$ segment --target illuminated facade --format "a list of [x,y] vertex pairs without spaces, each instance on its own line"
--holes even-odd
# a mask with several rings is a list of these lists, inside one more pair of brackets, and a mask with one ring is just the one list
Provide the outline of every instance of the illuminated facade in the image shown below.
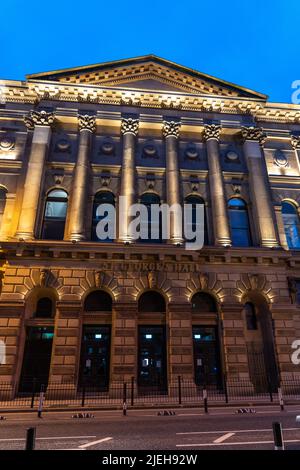
[[[24,81],[2,81],[0,112],[0,191],[1,259],[0,334],[6,345],[6,363],[0,366],[0,381],[11,382],[16,389],[25,390],[34,378],[39,382],[73,383],[75,387],[87,384],[106,389],[114,382],[134,377],[141,388],[156,385],[165,389],[180,376],[201,383],[205,381],[221,386],[222,376],[248,378],[255,388],[258,375],[268,377],[276,388],[277,376],[290,377],[299,374],[299,367],[291,363],[292,342],[300,337],[300,314],[297,289],[300,279],[300,166],[300,105],[268,103],[266,96],[153,56],[32,75]],[[159,202],[205,204],[206,231],[204,248],[199,251],[186,251],[176,223],[171,226],[170,239],[154,243],[133,242],[125,229],[117,239],[99,243],[95,234],[97,206],[108,202],[117,206],[120,194],[130,204],[141,201],[148,205]]]

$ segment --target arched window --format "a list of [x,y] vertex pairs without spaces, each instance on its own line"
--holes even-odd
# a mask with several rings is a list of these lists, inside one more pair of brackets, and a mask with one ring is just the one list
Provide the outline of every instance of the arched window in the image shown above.
[[194,294],[191,300],[192,306],[192,312],[196,313],[209,312],[217,312],[217,306],[215,300],[212,296],[207,293],[203,292],[199,292],[195,294]]
[[4,188],[0,188],[0,228],[1,230],[2,221],[5,208],[6,202],[6,190]]
[[97,290],[92,292],[86,297],[84,304],[84,310],[87,311],[96,311],[111,312],[112,310],[112,299],[110,295],[106,292],[101,290]]
[[[111,217],[111,213],[105,211],[104,215],[97,215],[97,208],[103,204],[108,204],[115,207],[115,198],[113,193],[109,191],[100,191],[95,195],[93,205],[92,227],[91,236],[91,241],[112,242],[114,237],[110,235],[115,231],[115,219]],[[105,234],[107,231],[107,237],[104,239],[99,239],[96,232],[97,225],[104,217],[107,221],[107,224],[105,228]]]
[[166,310],[166,306],[165,301],[162,295],[155,291],[147,291],[140,296],[138,303],[138,308],[139,312],[145,313],[150,312],[165,312]]
[[51,299],[47,297],[43,297],[38,300],[36,308],[35,317],[40,318],[51,318],[53,314],[53,303]]
[[[203,205],[204,207],[204,245],[208,245],[208,231],[206,215],[205,204],[204,200],[200,197],[196,195],[190,195],[185,198],[185,204],[191,204],[192,206],[192,219],[191,221],[187,221],[187,227],[189,231],[196,232],[198,229],[200,221],[196,219],[196,206],[199,205]],[[194,240],[188,240],[191,242]]]
[[160,212],[158,213],[158,217],[152,217],[151,213],[151,209],[152,205],[160,205],[160,198],[157,194],[153,193],[144,193],[140,199],[140,203],[147,207],[147,220],[143,220],[142,213],[141,216],[141,222],[147,227],[147,231],[146,238],[140,238],[140,241],[150,243],[160,243],[162,240],[162,217]]
[[257,330],[257,320],[255,308],[253,304],[249,302],[247,302],[244,307],[246,323],[248,331],[249,330]]
[[43,224],[42,235],[42,239],[57,240],[62,240],[64,236],[65,223],[67,210],[68,200],[68,196],[65,190],[59,189],[54,189],[48,193],[45,209]]
[[231,235],[232,245],[239,247],[251,246],[252,244],[248,215],[246,203],[242,199],[238,198],[233,198],[228,201],[229,217],[231,231]]
[[282,201],[282,216],[284,227],[287,243],[289,248],[296,249],[300,248],[300,227],[299,216],[297,212],[297,209],[295,205],[286,201]]

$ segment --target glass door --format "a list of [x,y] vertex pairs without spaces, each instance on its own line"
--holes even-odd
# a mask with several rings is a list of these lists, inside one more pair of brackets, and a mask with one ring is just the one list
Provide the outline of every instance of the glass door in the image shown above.
[[141,387],[154,387],[161,390],[166,390],[167,386],[166,348],[166,341],[165,326],[139,326],[139,341],[138,364],[138,385]]

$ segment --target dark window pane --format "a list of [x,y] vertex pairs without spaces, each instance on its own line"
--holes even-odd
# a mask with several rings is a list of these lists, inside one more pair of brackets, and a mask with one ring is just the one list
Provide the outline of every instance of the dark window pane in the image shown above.
[[255,309],[254,305],[250,303],[246,303],[244,307],[245,314],[246,320],[247,329],[250,330],[257,330],[257,321]]
[[248,246],[252,245],[249,223],[248,215],[246,205],[241,199],[237,198],[233,198],[228,201],[229,215],[229,220],[230,224],[231,232],[232,245],[241,247]]
[[65,222],[67,211],[67,207],[68,201],[66,192],[60,189],[57,189],[49,192],[46,203],[44,217],[42,234],[42,238],[45,239],[62,240],[64,237]]
[[140,312],[165,312],[166,308],[165,303],[165,301],[162,295],[157,292],[153,291],[143,293],[139,299],[138,306],[139,313]]
[[[159,221],[152,220],[151,215],[151,205],[160,205],[160,197],[153,193],[144,193],[140,200],[141,204],[145,205],[147,209],[148,215],[147,221],[143,221],[148,224],[147,237],[138,239],[142,242],[151,243],[162,243],[162,217],[159,213]],[[151,227],[154,234],[157,230],[159,235],[158,238],[151,238]]]
[[102,191],[98,193],[94,197],[92,222],[91,239],[92,241],[107,242],[111,242],[114,240],[108,237],[104,240],[99,240],[96,231],[97,225],[101,219],[107,219],[109,224],[114,224],[114,220],[110,220],[107,216],[109,216],[107,212],[102,216],[97,215],[97,208],[103,204],[109,204],[115,207],[115,199],[114,194],[109,191]]
[[287,243],[289,248],[296,249],[300,248],[300,225],[299,218],[296,207],[292,204],[285,201],[282,204],[282,216],[284,227]]

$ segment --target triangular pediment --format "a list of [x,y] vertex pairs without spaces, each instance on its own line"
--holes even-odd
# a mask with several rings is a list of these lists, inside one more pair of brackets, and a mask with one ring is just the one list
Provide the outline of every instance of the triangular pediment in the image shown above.
[[211,95],[266,99],[265,95],[191,69],[155,56],[150,55],[131,59],[127,59],[111,62],[67,69],[28,75],[27,80],[38,80],[64,83],[71,84],[84,84],[105,87],[139,89],[157,91],[181,92],[200,95],[206,94]]

